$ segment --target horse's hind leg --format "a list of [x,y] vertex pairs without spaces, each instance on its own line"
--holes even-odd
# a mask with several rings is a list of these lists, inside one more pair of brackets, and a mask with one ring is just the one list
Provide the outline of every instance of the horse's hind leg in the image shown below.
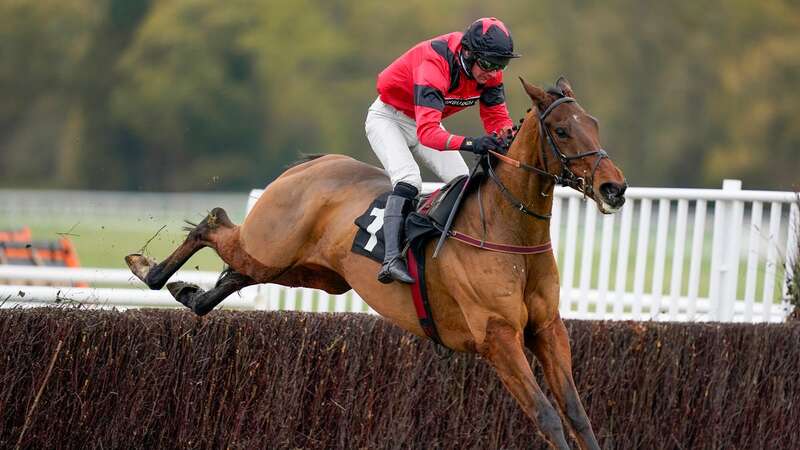
[[526,337],[526,344],[535,354],[542,365],[546,380],[565,418],[569,423],[577,439],[581,449],[600,449],[588,417],[581,403],[572,375],[571,354],[567,332],[562,320],[558,318],[553,322],[534,336],[531,332]]
[[214,288],[206,292],[197,286],[192,284],[181,282],[176,282],[168,283],[167,287],[175,299],[189,308],[197,315],[202,316],[206,314],[231,294],[243,288],[257,283],[254,279],[229,269],[222,276]]
[[569,450],[558,413],[548,400],[534,379],[530,364],[523,351],[523,340],[522,333],[516,330],[509,324],[503,320],[490,319],[486,332],[486,341],[480,353],[492,364],[504,385],[516,400],[525,413],[536,425],[550,445],[560,450]]
[[204,220],[192,228],[183,243],[168,257],[160,263],[141,254],[133,254],[126,256],[125,260],[132,272],[152,289],[157,290],[161,289],[172,275],[195,253],[201,249],[210,245],[210,234],[222,228],[231,230],[235,226],[228,217],[226,212],[221,208],[214,208]]

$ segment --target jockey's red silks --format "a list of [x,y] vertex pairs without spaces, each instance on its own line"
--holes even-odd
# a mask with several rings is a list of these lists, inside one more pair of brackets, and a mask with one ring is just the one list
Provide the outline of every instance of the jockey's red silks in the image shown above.
[[459,58],[463,33],[453,32],[419,43],[397,59],[379,74],[376,87],[381,100],[416,121],[419,142],[424,146],[436,149],[457,150],[461,145],[465,137],[451,134],[441,127],[442,119],[479,102],[481,119],[487,134],[511,128],[513,124],[506,105],[502,74],[499,70],[486,84],[478,84],[476,80],[466,75]]

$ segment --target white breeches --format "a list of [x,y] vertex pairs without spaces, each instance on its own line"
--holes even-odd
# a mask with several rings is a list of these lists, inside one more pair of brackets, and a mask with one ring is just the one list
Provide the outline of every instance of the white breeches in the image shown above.
[[470,172],[459,151],[441,151],[427,147],[419,143],[417,136],[415,121],[393,107],[383,102],[378,98],[369,108],[365,124],[366,134],[371,146],[390,178],[393,187],[399,182],[404,182],[413,186],[422,192],[422,180],[419,168],[414,159],[415,155],[445,183],[461,175],[466,175]]

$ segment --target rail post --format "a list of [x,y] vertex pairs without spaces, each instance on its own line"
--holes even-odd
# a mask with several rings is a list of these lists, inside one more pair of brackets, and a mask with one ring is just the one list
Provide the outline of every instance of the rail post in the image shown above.
[[[717,200],[715,203],[711,267],[710,272],[709,296],[711,303],[711,320],[727,322],[732,321],[737,293],[738,281],[738,272],[741,242],[741,227],[743,219],[743,202],[738,200]],[[722,191],[741,191],[741,180],[724,179],[722,187]]]

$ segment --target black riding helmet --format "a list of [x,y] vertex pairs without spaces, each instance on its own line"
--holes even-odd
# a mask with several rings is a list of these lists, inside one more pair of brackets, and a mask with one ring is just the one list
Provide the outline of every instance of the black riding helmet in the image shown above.
[[462,48],[466,50],[462,55],[469,70],[479,58],[499,66],[505,67],[512,58],[517,58],[522,56],[513,52],[513,41],[510,33],[504,23],[494,17],[477,19],[465,31],[462,38]]

